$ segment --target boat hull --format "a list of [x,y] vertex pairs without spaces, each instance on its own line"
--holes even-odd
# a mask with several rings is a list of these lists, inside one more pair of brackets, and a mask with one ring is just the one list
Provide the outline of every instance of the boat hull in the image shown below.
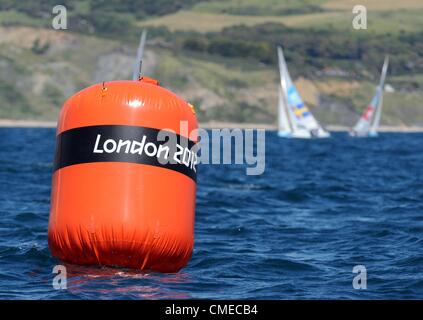
[[317,138],[318,139],[330,138],[330,133],[326,131],[318,131],[320,132],[314,134],[307,130],[299,130],[297,131],[292,132],[284,131],[278,131],[277,133],[278,137],[285,138],[307,139]]

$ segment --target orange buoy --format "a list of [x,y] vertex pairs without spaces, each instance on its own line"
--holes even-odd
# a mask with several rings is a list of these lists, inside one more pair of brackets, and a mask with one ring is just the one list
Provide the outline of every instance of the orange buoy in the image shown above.
[[[196,183],[196,138],[197,120],[191,106],[175,94],[159,86],[157,81],[145,77],[137,81],[117,81],[94,85],[79,92],[66,101],[61,111],[58,122],[56,151],[52,184],[51,206],[48,233],[49,246],[53,255],[66,262],[83,265],[108,265],[164,272],[177,272],[187,264],[193,250]],[[160,139],[162,132],[167,133],[175,132],[174,139]],[[185,125],[181,127],[181,121],[185,121]]]

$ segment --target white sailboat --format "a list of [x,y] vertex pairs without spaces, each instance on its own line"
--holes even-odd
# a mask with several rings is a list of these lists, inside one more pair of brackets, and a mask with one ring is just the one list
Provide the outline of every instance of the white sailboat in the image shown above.
[[380,122],[383,103],[383,97],[384,85],[390,57],[386,56],[384,62],[381,73],[379,84],[377,88],[376,87],[376,92],[368,107],[364,111],[362,115],[350,133],[351,136],[358,137],[376,137],[378,134],[378,130]]
[[144,53],[144,49],[146,41],[147,35],[147,31],[143,30],[142,34],[141,34],[139,46],[137,50],[137,56],[134,64],[132,80],[136,81],[139,79],[141,71],[143,55]]
[[280,137],[293,138],[326,138],[330,137],[330,133],[321,127],[310,111],[305,105],[300,96],[289,74],[282,49],[279,45],[277,49],[278,54],[280,77],[279,99],[278,110],[278,134]]

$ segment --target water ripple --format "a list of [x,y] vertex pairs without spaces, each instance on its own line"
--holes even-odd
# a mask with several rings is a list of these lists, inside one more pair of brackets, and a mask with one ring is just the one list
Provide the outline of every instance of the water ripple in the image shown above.
[[[273,132],[268,132],[266,138],[266,170],[263,176],[245,176],[245,166],[201,166],[199,171],[195,233],[195,249],[189,265],[177,274],[142,273],[134,270],[66,265],[68,274],[68,290],[59,291],[52,288],[52,268],[60,262],[51,256],[46,242],[52,163],[55,131],[51,129],[0,129],[0,238],[0,299],[187,299],[191,298],[276,299],[304,298],[373,299],[423,299],[423,257],[422,253],[423,237],[423,175],[422,134],[383,134],[379,139],[351,139],[336,133],[333,139],[314,141],[279,140]],[[368,273],[368,290],[358,290],[352,288],[354,265],[365,265]],[[31,156],[16,145],[31,145]]]

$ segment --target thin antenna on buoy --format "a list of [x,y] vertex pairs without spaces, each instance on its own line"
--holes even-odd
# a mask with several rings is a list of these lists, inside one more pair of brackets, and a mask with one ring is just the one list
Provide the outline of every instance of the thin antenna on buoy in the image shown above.
[[105,96],[107,89],[107,87],[105,85],[105,81],[103,81],[102,84],[102,96]]
[[137,80],[141,78],[142,70],[142,60],[140,60],[139,63],[139,69],[138,76]]
[[147,34],[147,30],[143,30],[143,31],[140,38],[140,43],[137,51],[137,55],[133,71],[133,75],[132,80],[136,81],[139,79],[141,71],[141,66],[143,58],[144,48],[146,41]]

